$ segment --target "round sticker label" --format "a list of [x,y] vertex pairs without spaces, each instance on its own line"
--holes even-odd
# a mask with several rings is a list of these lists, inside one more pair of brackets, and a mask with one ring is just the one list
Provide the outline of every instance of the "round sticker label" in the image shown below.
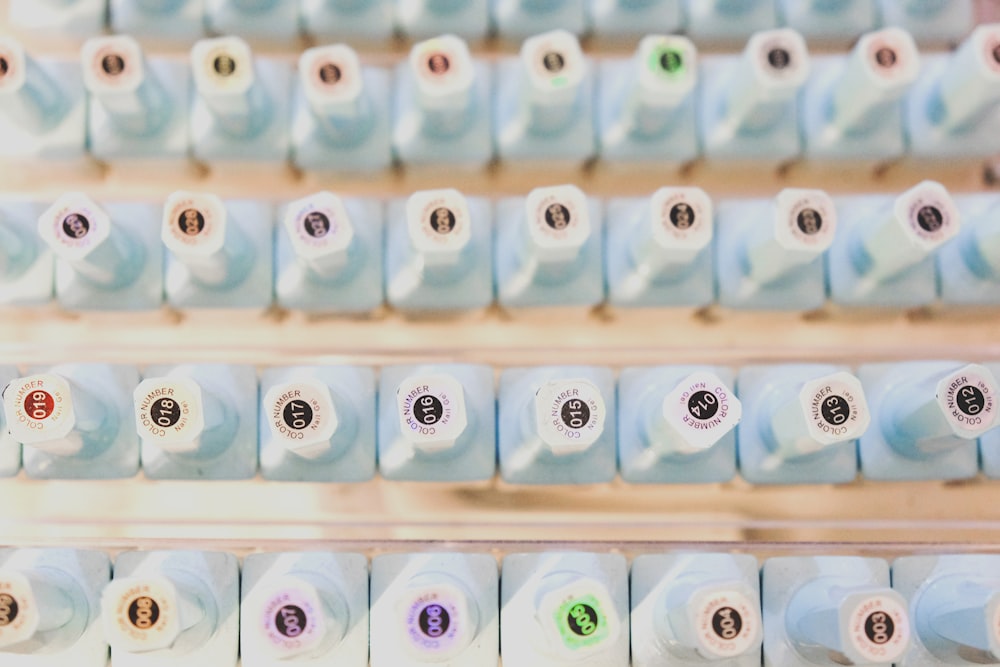
[[760,627],[760,616],[754,604],[743,594],[732,591],[715,593],[704,600],[696,616],[696,627],[702,648],[715,656],[727,658],[741,655],[755,646]]
[[331,428],[336,429],[336,418],[328,388],[309,382],[298,382],[277,387],[277,392],[269,392],[267,396],[271,431],[277,437],[291,444],[319,439],[330,439]]
[[557,452],[571,452],[585,449],[598,439],[603,432],[606,415],[605,402],[597,387],[587,380],[568,380],[548,383],[539,389],[535,398],[536,415],[540,437]]
[[454,251],[465,247],[471,239],[471,230],[467,202],[461,194],[453,190],[444,191],[427,191],[414,194],[407,202],[407,213],[410,236],[416,248],[423,252],[446,251]]
[[808,403],[808,421],[815,435],[821,435],[824,440],[835,442],[857,437],[866,428],[868,421],[868,412],[863,398],[852,384],[835,378],[805,388],[803,397]]
[[463,639],[467,631],[465,626],[469,621],[461,616],[460,604],[449,595],[440,591],[429,590],[415,597],[406,608],[404,618],[406,634],[411,646],[422,652],[434,653],[448,651],[458,646]]
[[874,595],[864,600],[851,612],[848,623],[851,641],[854,647],[864,658],[866,662],[877,663],[886,663],[893,662],[906,651],[909,638],[909,625],[905,608],[893,597],[882,595]]
[[950,379],[944,387],[943,399],[949,419],[959,428],[973,430],[989,428],[995,422],[997,409],[995,387],[991,381],[972,369],[966,369],[956,376]]
[[464,390],[459,380],[447,375],[413,376],[401,383],[397,391],[397,404],[401,434],[415,446],[426,451],[437,451],[452,447],[468,426],[464,395]]
[[610,633],[610,626],[600,600],[592,594],[570,597],[561,603],[554,612],[555,625],[558,630],[560,639],[564,647],[570,650],[577,650],[598,645],[607,639]]
[[182,441],[195,438],[199,435],[204,424],[203,420],[200,389],[192,382],[186,382],[166,380],[146,380],[139,385],[135,394],[137,426],[143,439],[171,442]]
[[589,214],[585,199],[580,200],[577,196],[577,191],[560,188],[529,199],[531,228],[532,236],[538,241],[548,246],[575,246],[584,242],[590,232]]
[[115,621],[115,628],[125,636],[134,645],[147,643],[162,644],[176,629],[176,611],[173,605],[173,596],[153,582],[138,582],[125,588],[114,602],[112,611]]
[[728,432],[738,421],[741,413],[739,404],[732,392],[724,383],[712,374],[706,373],[697,373],[687,378],[665,398],[664,409],[685,429],[700,433],[717,431]]
[[50,375],[36,375],[16,380],[9,385],[4,393],[4,402],[8,406],[9,428],[14,438],[23,441],[28,440],[43,439],[74,420],[74,416],[69,384],[61,377]]
[[165,213],[163,238],[174,251],[179,248],[198,249],[211,252],[221,248],[224,240],[226,219],[225,208],[219,199],[213,195],[205,195],[182,193],[177,193],[168,199]]
[[303,595],[301,591],[292,588],[271,596],[263,606],[261,620],[261,625],[265,639],[278,649],[289,651],[302,648],[319,640],[323,630],[322,624],[319,620],[321,611],[315,607],[315,602],[311,596]]

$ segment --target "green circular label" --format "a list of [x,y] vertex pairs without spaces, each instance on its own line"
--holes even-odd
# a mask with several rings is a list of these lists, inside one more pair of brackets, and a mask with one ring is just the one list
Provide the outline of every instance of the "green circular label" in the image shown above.
[[609,623],[599,600],[593,595],[582,596],[569,598],[558,607],[555,613],[556,626],[559,630],[561,640],[566,647],[573,650],[589,647],[602,643],[609,635]]
[[672,47],[664,47],[655,50],[651,53],[648,61],[648,66],[652,71],[666,76],[670,78],[677,78],[683,75],[686,70],[686,65],[683,51]]

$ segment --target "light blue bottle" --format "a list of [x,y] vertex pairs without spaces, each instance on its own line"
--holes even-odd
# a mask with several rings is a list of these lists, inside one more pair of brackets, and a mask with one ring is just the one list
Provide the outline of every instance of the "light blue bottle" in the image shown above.
[[994,664],[1000,661],[1000,636],[996,621],[1000,599],[1000,577],[996,576],[1000,562],[1000,557],[992,554],[936,555],[905,556],[892,561],[892,585],[907,601],[913,617],[913,636],[909,652],[899,661],[900,667],[940,667],[945,665],[959,667],[972,664]]
[[114,563],[114,577],[103,593],[100,606],[103,629],[111,648],[111,658],[116,667],[148,667],[181,661],[189,667],[236,667],[239,644],[239,565],[235,556],[220,552],[178,551],[126,551],[119,554]]
[[621,307],[708,306],[715,298],[712,245],[714,232],[713,206],[711,200],[703,190],[693,187],[663,187],[650,198],[611,199],[607,202],[605,266],[607,281],[608,303]]
[[585,0],[491,0],[491,17],[493,28],[502,38],[517,41],[545,31],[554,30],[564,30],[577,35],[583,34],[587,27],[587,20],[585,8]]
[[49,246],[40,239],[37,232],[37,222],[44,209],[43,204],[18,198],[5,198],[0,201],[0,307],[35,306],[49,303],[54,297],[54,256]]
[[[6,419],[5,410],[0,410],[0,477],[6,478],[16,476],[21,469],[21,445],[10,432]],[[9,365],[0,365],[0,395],[4,391],[8,384],[16,380],[19,375],[16,367]]]
[[859,441],[860,464],[863,476],[874,480],[949,480],[974,478],[978,472],[977,439],[995,426],[1000,407],[997,401],[998,381],[988,368],[975,364],[964,365],[956,361],[914,361],[863,365],[857,371],[877,421]]
[[596,366],[550,366],[546,367],[506,369],[501,375],[498,392],[498,439],[501,477],[507,482],[517,484],[587,484],[611,482],[616,474],[616,398],[614,377],[610,369]]
[[710,160],[733,160],[763,162],[777,166],[799,156],[802,150],[799,132],[799,109],[798,94],[810,73],[810,59],[805,41],[799,33],[787,27],[754,33],[741,55],[708,57],[702,60],[703,82],[700,87],[699,136],[705,157]]
[[471,167],[485,166],[493,157],[490,93],[492,86],[492,72],[489,65],[473,59],[465,42],[454,35],[446,35],[415,44],[407,60],[399,64],[395,73],[396,86],[393,111],[392,145],[396,157],[405,165],[450,164]]
[[96,35],[103,32],[107,8],[105,0],[9,0],[6,7],[9,26],[18,32],[34,33],[45,39],[59,38],[73,40],[85,36]]
[[349,41],[376,41],[387,40],[393,36],[393,0],[300,0],[300,20],[302,28],[306,35],[318,41],[328,40]]
[[104,552],[63,548],[19,548],[0,550],[0,581],[3,591],[3,619],[6,623],[0,642],[0,659],[10,667],[29,667],[47,665],[70,664],[86,667],[103,667],[107,665],[108,645],[103,636],[98,610],[102,591],[111,578],[110,561]]
[[298,3],[284,0],[205,0],[205,18],[208,32],[225,35],[237,35],[277,42],[290,42],[296,39],[299,33],[299,14]]
[[259,455],[262,477],[267,480],[292,481],[352,482],[367,481],[374,477],[376,454],[376,400],[375,377],[373,369],[354,366],[300,366],[268,368],[260,376]]
[[760,667],[762,628],[760,605],[758,562],[753,556],[740,554],[682,553],[639,555],[632,561],[630,578],[632,667],[656,667],[667,664],[689,667],[708,664],[730,667]]
[[909,153],[920,158],[971,159],[978,167],[984,159],[1000,151],[1000,23],[978,26],[954,54],[935,54],[924,58],[921,76],[905,100],[906,125]]
[[165,285],[167,302],[174,308],[266,308],[273,302],[273,245],[274,235],[273,210],[269,204],[255,200],[232,200],[224,202],[215,195],[178,191],[168,197],[163,210],[161,237],[167,249]]
[[139,43],[131,37],[121,35],[93,38],[85,43],[81,51],[81,62],[85,84],[89,93],[88,112],[88,135],[90,152],[102,162],[123,163],[130,172],[142,164],[154,167],[160,176],[165,167],[187,167],[189,163],[188,125],[190,70],[184,63],[159,59],[147,60]]
[[393,200],[388,204],[386,239],[385,276],[387,301],[391,307],[409,314],[448,314],[485,309],[493,303],[493,232],[491,203],[484,198],[466,197],[454,189],[418,191],[405,200]]
[[32,374],[13,379],[4,392],[3,401],[7,427],[13,440],[23,444],[23,467],[29,477],[40,479],[118,479],[136,476],[139,465],[139,442],[131,423],[131,393],[138,381],[138,372],[133,366],[77,363],[32,369]]
[[[979,435],[979,454],[980,466],[987,478],[993,479],[1000,478],[1000,429],[993,429]],[[996,377],[1000,376],[1000,363],[989,363],[984,366]]]
[[764,638],[763,643],[764,667],[802,667],[829,666],[847,663],[857,665],[891,665],[905,654],[910,644],[911,628],[906,602],[899,593],[891,589],[889,564],[883,559],[849,556],[798,556],[770,558],[764,562],[761,575]]
[[864,34],[847,56],[821,56],[813,59],[813,72],[801,96],[801,127],[806,159],[819,161],[848,160],[856,165],[862,161],[877,164],[902,156],[906,150],[902,99],[919,75],[919,54],[915,43],[909,33],[899,28],[888,28]]
[[945,187],[933,181],[924,181],[895,198],[884,196],[863,196],[838,198],[837,205],[841,229],[828,253],[827,262],[828,289],[831,301],[838,305],[889,308],[911,308],[929,305],[936,300],[938,292],[934,253],[945,243],[959,234],[961,222],[959,211]]
[[37,220],[38,233],[55,255],[55,285],[57,298],[61,306],[69,310],[152,310],[160,308],[163,302],[163,250],[156,233],[157,208],[153,205],[136,203],[111,203],[101,207],[83,193],[69,192],[58,199]]
[[854,39],[876,28],[878,19],[876,0],[778,0],[778,10],[780,23],[796,30],[809,40],[846,42]]
[[724,482],[734,478],[736,470],[736,435],[734,429],[741,419],[742,407],[733,390],[732,371],[722,367],[676,365],[651,367],[628,367],[621,370],[618,380],[618,465],[623,480],[629,483],[701,483]]
[[936,254],[937,270],[941,302],[947,306],[979,306],[1000,304],[1000,202],[1000,198],[990,193],[979,193],[958,196],[954,199],[964,226],[956,238],[942,246]]
[[108,12],[111,31],[115,33],[123,33],[137,37],[161,39],[173,41],[193,41],[203,36],[206,30],[204,0],[109,0]]
[[396,26],[402,34],[412,39],[426,39],[442,34],[453,34],[468,40],[476,40],[486,37],[490,26],[489,0],[394,0],[394,9]]
[[783,364],[779,365],[748,365],[740,370],[737,390],[744,403],[745,415],[738,428],[738,457],[741,477],[753,484],[845,484],[855,480],[858,472],[857,441],[870,427],[871,416],[862,383],[843,366],[823,364]]
[[533,189],[526,198],[503,198],[496,203],[494,253],[494,269],[498,303],[505,309],[529,307],[559,307],[589,308],[604,302],[603,252],[603,228],[599,201],[587,197],[577,186],[564,185]]
[[373,557],[371,571],[371,608],[370,623],[371,667],[410,667],[436,663],[466,667],[491,667],[497,664],[499,652],[499,585],[497,564],[493,554],[451,553],[397,553]]
[[555,30],[528,39],[522,45],[519,57],[499,61],[497,67],[497,86],[495,98],[494,139],[499,160],[513,162],[530,161],[549,164],[554,162],[582,164],[596,155],[595,126],[596,122],[593,96],[592,65],[582,52],[577,38],[565,30]]
[[145,379],[135,388],[133,407],[136,428],[142,441],[141,450],[142,468],[148,479],[251,479],[256,472],[258,460],[258,386],[255,368],[246,365],[206,364],[185,364],[176,366],[156,365],[148,367],[143,374]]
[[674,33],[682,30],[684,23],[681,0],[588,0],[587,7],[589,28],[599,37],[616,38],[640,38],[651,33]]
[[823,190],[785,188],[772,200],[734,200],[720,202],[716,208],[717,233],[715,262],[719,305],[733,308],[783,310],[813,310],[821,307],[827,300],[824,255],[836,239],[839,215],[833,201]]
[[20,170],[28,166],[74,166],[88,163],[86,127],[86,97],[78,62],[73,60],[47,59],[36,60],[26,53],[22,45],[12,38],[0,38],[0,143],[0,160]]
[[369,648],[369,578],[367,558],[363,554],[318,552],[254,553],[245,557],[242,568],[240,642],[242,667],[283,667],[291,662],[302,667],[317,667],[333,664],[349,667],[367,667]]
[[276,231],[275,292],[278,306],[285,308],[323,314],[364,314],[377,310],[384,301],[383,276],[383,212],[381,202],[373,199],[343,198],[326,190],[289,203],[284,209],[282,224]]
[[393,161],[390,140],[390,74],[386,69],[362,66],[355,51],[345,44],[312,48],[304,52],[299,59],[293,103],[291,136],[293,161],[299,169],[306,171],[349,173],[374,172],[387,169]]
[[627,60],[603,58],[599,64],[597,107],[599,152],[601,160],[610,164],[682,165],[695,159],[699,153],[695,111],[698,76],[698,57],[696,47],[686,38],[679,36],[649,35],[641,40],[634,56]]
[[969,35],[976,23],[975,7],[973,0],[878,0],[883,25],[897,25],[911,32],[919,41],[946,42],[957,42]]
[[686,22],[686,31],[696,42],[707,41],[739,41],[758,31],[771,29],[778,25],[778,18],[776,0],[684,0],[684,7]]
[[530,667],[629,667],[629,616],[628,567],[624,556],[615,553],[557,552],[510,553],[503,558],[501,580],[501,652],[505,663]]
[[492,479],[496,471],[496,439],[494,371],[490,366],[461,364],[389,366],[382,369],[379,382],[378,466],[381,477],[390,480],[429,481],[480,481]]
[[272,166],[286,162],[290,149],[291,66],[270,58],[254,58],[247,43],[235,36],[197,41],[191,52],[194,88],[190,118],[190,141],[196,160],[210,164],[226,163],[226,169],[232,169],[235,163],[265,164]]

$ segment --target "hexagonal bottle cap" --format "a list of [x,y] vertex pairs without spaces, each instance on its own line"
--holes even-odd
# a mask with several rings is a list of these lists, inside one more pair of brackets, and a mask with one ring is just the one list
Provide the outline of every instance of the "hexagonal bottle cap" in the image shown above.
[[83,71],[84,84],[92,94],[136,92],[146,77],[145,58],[140,44],[134,38],[124,35],[113,35],[91,38],[82,45],[80,57]]
[[644,230],[640,228],[634,236],[631,246],[633,260],[637,266],[644,266],[655,272],[671,265],[689,265],[711,243],[714,232],[713,205],[711,199],[702,189],[695,187],[664,187],[657,190],[652,196],[643,217]]
[[85,260],[107,241],[111,233],[111,219],[91,198],[80,192],[67,192],[60,197],[39,217],[38,230],[42,238],[60,258],[73,262],[77,262]]
[[77,403],[83,408],[82,413],[96,427],[104,422],[103,407],[82,390],[74,390],[68,380],[57,374],[38,374],[19,378],[11,382],[4,391],[3,400],[7,426],[14,440],[55,455],[71,456],[80,452],[84,443],[80,428],[82,424],[76,411]]
[[664,397],[649,433],[651,448],[664,456],[700,453],[712,447],[738,424],[742,415],[742,405],[732,390],[712,372],[697,371],[684,378]]
[[738,657],[758,648],[762,638],[762,622],[759,603],[747,593],[745,584],[737,581],[729,582],[724,581],[696,587],[683,607],[667,610],[674,636],[687,648],[691,649],[705,660],[721,660]]
[[10,37],[0,37],[0,94],[17,92],[23,88],[27,81],[27,65],[28,57],[22,44],[17,40]]
[[320,275],[328,276],[336,274],[347,262],[349,250],[354,240],[354,227],[342,199],[329,191],[322,191],[288,204],[282,221],[296,254]]
[[919,73],[919,52],[913,39],[905,30],[893,27],[863,34],[848,57],[844,70],[832,90],[836,124],[844,130],[853,127],[879,105],[900,98],[916,79]]
[[38,573],[26,573],[10,570],[0,570],[0,650],[9,649],[31,639],[38,633],[63,627],[78,611],[86,616],[86,610],[76,610],[71,598],[57,587],[45,581]]
[[168,196],[165,203],[162,224],[161,238],[169,251],[182,261],[186,258],[204,259],[221,252],[225,243],[227,227],[227,214],[225,206],[221,199],[214,194],[177,191]]
[[205,95],[242,95],[248,93],[253,86],[256,78],[254,70],[252,53],[248,44],[240,38],[231,36],[198,40],[191,49],[191,60],[195,85],[199,93]]
[[798,31],[788,28],[780,28],[754,33],[748,41],[744,51],[744,58],[748,60],[755,85],[764,88],[770,97],[792,94],[805,83],[810,71],[810,59],[805,40]]
[[273,385],[263,397],[263,406],[272,436],[284,445],[288,451],[306,458],[319,458],[331,449],[331,439],[337,431],[339,421],[333,397],[328,386],[318,380],[309,378]]
[[180,590],[170,578],[162,575],[144,577],[114,578],[104,589],[101,602],[103,624],[105,636],[113,651],[132,653],[144,653],[168,649],[174,645],[182,632],[202,620],[204,613],[197,601]]
[[586,62],[577,37],[564,30],[553,30],[528,39],[524,42],[520,51],[520,59],[535,103],[564,104],[576,98],[576,93],[586,74]]
[[558,186],[536,188],[529,193],[525,202],[528,232],[527,241],[534,255],[542,262],[567,262],[576,258],[591,236],[590,212],[586,195],[574,185]]
[[277,660],[288,660],[317,657],[341,640],[346,630],[347,618],[338,618],[330,614],[318,587],[305,577],[289,574],[259,583],[244,602],[242,614],[243,622],[250,624],[257,618],[258,649]]
[[414,449],[429,453],[443,451],[453,447],[469,425],[463,385],[452,375],[433,373],[414,375],[403,380],[397,389],[396,400],[400,430],[403,437]]
[[415,81],[421,105],[428,108],[450,111],[456,111],[467,107],[470,93],[474,82],[475,73],[473,60],[465,41],[454,35],[446,35],[416,43],[412,48],[409,55],[409,67]]
[[423,661],[438,662],[454,658],[467,648],[477,636],[479,621],[479,610],[473,598],[457,579],[448,574],[435,572],[422,574],[409,581],[398,594],[395,606],[397,620],[407,652]]
[[674,108],[687,98],[696,85],[698,77],[698,54],[696,46],[687,37],[670,35],[648,35],[641,40],[635,56],[638,67],[638,92],[642,103],[655,107]]
[[554,654],[567,659],[577,658],[581,659],[598,654],[606,650],[616,642],[622,630],[621,622],[612,597],[607,587],[603,582],[579,573],[555,573],[544,578],[541,583],[542,590],[536,606],[536,617]]
[[604,397],[594,383],[584,378],[573,378],[546,382],[536,392],[533,403],[538,436],[554,455],[574,454],[585,451],[597,441],[604,432],[607,408]]
[[198,383],[188,377],[167,377],[144,379],[133,392],[136,426],[142,440],[170,452],[192,452],[198,449],[200,438],[205,431],[205,410],[204,395]]
[[832,199],[824,191],[786,188],[777,195],[770,210],[771,218],[768,225],[760,225],[760,231],[751,232],[746,251],[750,269],[749,275],[759,282],[766,283],[785,275],[788,271],[813,261],[832,245],[836,231],[837,215]]
[[970,364],[953,373],[944,376],[938,383],[935,394],[938,400],[942,402],[945,415],[955,435],[968,439],[975,439],[996,425],[998,412],[997,399],[998,386],[996,379],[988,368],[977,364]]
[[811,454],[833,445],[857,439],[868,429],[871,417],[861,382],[852,374],[845,372],[836,372],[801,383],[795,395],[776,407],[769,420],[775,453],[785,459],[790,459]]
[[471,221],[467,200],[461,193],[453,189],[419,191],[410,196],[406,205],[407,229],[414,249],[421,254],[428,265],[450,265],[456,263],[471,240]]
[[310,48],[302,53],[298,62],[299,80],[307,100],[318,113],[326,113],[350,107],[362,97],[364,85],[360,60],[355,50],[343,44]]

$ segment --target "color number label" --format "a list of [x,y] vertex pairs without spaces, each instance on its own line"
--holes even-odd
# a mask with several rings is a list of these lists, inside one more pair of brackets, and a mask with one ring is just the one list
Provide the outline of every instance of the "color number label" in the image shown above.
[[5,593],[0,595],[0,627],[8,626],[16,620],[19,612],[19,606],[16,600],[10,595]]
[[24,410],[32,419],[39,420],[47,419],[54,412],[55,402],[51,394],[45,391],[39,390],[30,393],[24,402]]
[[280,634],[289,638],[295,638],[300,636],[307,627],[308,621],[307,615],[301,607],[294,605],[285,605],[279,609],[274,618],[274,623],[275,627]]
[[129,620],[134,627],[141,630],[147,630],[153,627],[157,622],[160,616],[159,606],[156,601],[149,597],[143,596],[135,599],[131,602],[128,608],[128,616]]

